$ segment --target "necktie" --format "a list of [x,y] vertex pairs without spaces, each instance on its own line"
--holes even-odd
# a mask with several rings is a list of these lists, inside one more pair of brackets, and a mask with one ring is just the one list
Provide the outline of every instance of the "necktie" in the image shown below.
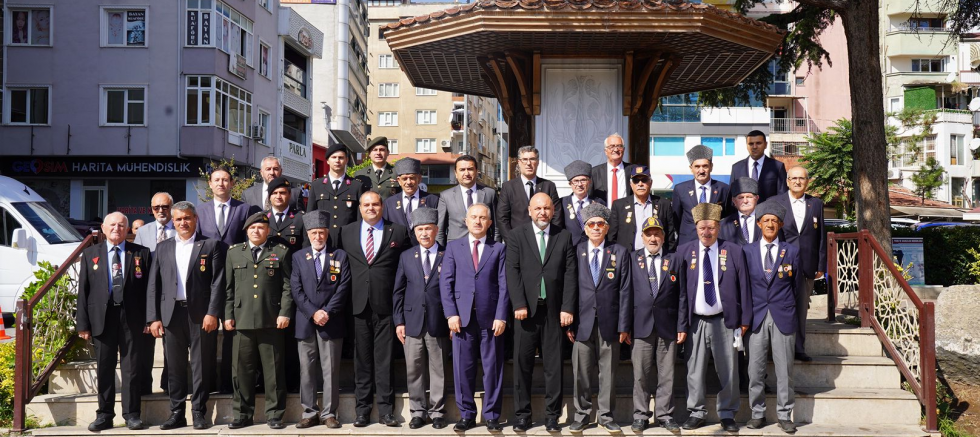
[[715,289],[714,282],[713,271],[709,254],[710,247],[706,247],[704,250],[704,256],[702,262],[702,279],[704,283],[703,291],[704,293],[705,303],[709,306],[714,306],[716,303]]
[[340,183],[339,179],[332,182],[334,183],[333,184],[334,190],[335,192],[339,191]]
[[592,260],[590,265],[591,269],[592,278],[595,286],[598,286],[599,281],[600,277],[599,266],[598,258],[600,249],[595,247],[593,250],[593,255]]
[[406,197],[405,200],[406,207],[405,208],[406,220],[410,225],[411,223],[412,203],[413,197]]
[[528,199],[530,200],[531,197],[533,197],[534,191],[534,187],[532,182],[530,181],[529,180],[526,184],[526,185],[528,188]]
[[117,305],[122,303],[123,299],[123,280],[121,259],[119,253],[120,250],[118,246],[113,246],[112,251],[113,251],[112,266],[112,287],[111,296],[113,300]]
[[758,161],[753,162],[753,167],[752,178],[757,181],[758,181],[759,177],[759,173],[758,166],[759,165]]
[[[545,231],[541,230],[539,233],[539,247],[540,257],[542,264],[544,263],[546,248],[545,235]],[[540,293],[539,295],[540,299],[546,299],[545,281],[542,273],[542,278],[540,286]]]
[[383,170],[377,170],[376,173],[378,181],[380,182]]
[[159,243],[165,240],[166,238],[166,227],[164,226],[159,227],[159,231],[156,242]]
[[264,204],[264,210],[268,210],[271,209],[271,204],[269,198],[268,191],[264,188],[267,188],[266,184],[263,184],[264,191],[263,189],[262,193],[265,197]]
[[655,296],[659,287],[658,280],[658,276],[657,269],[658,259],[659,255],[650,255],[649,257],[650,259],[648,269],[648,274],[651,287],[651,294]]
[[478,246],[481,242],[478,240],[474,240],[473,245],[472,259],[473,259],[474,270],[478,270],[479,261],[479,257]]
[[315,255],[314,260],[315,268],[315,272],[317,280],[319,281],[322,276],[323,270],[323,268],[321,264],[320,257],[321,253],[317,252]]
[[431,273],[431,266],[430,255],[428,250],[423,250],[423,256],[424,260],[423,265],[423,273],[427,281]]
[[219,216],[217,220],[217,224],[218,230],[220,234],[224,234],[225,222],[225,212],[226,204],[219,204]]
[[578,204],[577,215],[577,219],[582,227],[585,228],[583,218],[581,214],[581,211],[583,207],[584,201],[579,199]]
[[256,246],[251,249],[254,263],[258,263],[262,249],[261,246]]
[[618,198],[618,179],[617,175],[618,167],[612,169],[612,176],[611,191],[609,197],[609,204],[612,205],[612,202]]
[[749,233],[747,220],[749,216],[747,215],[743,215],[742,218],[742,233],[743,237],[746,242],[750,242],[750,238]]
[[701,193],[699,199],[699,203],[706,203],[707,201],[706,191],[706,187],[701,186]]
[[375,255],[374,250],[374,239],[373,235],[374,227],[372,226],[368,228],[368,234],[366,246],[365,251],[367,263],[370,264],[372,263]]
[[278,213],[276,213],[277,219],[276,218],[277,225],[281,225],[283,219],[284,213],[280,212]]
[[767,252],[765,260],[764,267],[766,278],[767,281],[771,281],[773,273],[774,261],[772,253],[772,249],[774,244],[770,243],[766,244]]
[[473,190],[472,189],[468,189],[466,190],[467,196],[467,208],[469,208],[473,203],[473,199],[472,194]]

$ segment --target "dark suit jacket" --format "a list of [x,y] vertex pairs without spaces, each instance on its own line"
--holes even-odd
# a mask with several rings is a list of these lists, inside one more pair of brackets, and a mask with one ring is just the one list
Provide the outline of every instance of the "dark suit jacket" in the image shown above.
[[[90,331],[92,336],[99,336],[103,334],[107,307],[111,305],[109,292],[110,284],[109,275],[111,260],[106,242],[87,248],[82,252],[79,269],[76,320],[76,328],[77,332]],[[134,243],[126,243],[124,248],[123,273],[124,280],[123,291],[123,307],[126,314],[127,326],[133,334],[141,334],[146,324],[146,305],[147,290],[151,266],[149,249]]]
[[633,251],[630,264],[632,268],[633,319],[632,338],[647,338],[655,331],[659,337],[669,341],[676,341],[678,332],[688,332],[688,302],[685,294],[687,275],[681,273],[679,259],[677,254],[661,251],[661,266],[657,269],[658,290],[652,290],[648,269],[648,261],[645,250]]
[[796,312],[797,275],[799,274],[799,262],[798,249],[793,245],[780,240],[777,247],[773,247],[774,265],[774,271],[770,280],[766,280],[760,247],[766,242],[762,240],[743,246],[743,250],[749,274],[749,292],[751,296],[753,321],[751,330],[755,331],[763,322],[768,311],[771,315],[777,327],[782,334],[787,335],[795,334],[797,325]]
[[[577,199],[573,200],[574,194],[561,198],[561,204],[556,207],[555,215],[561,217],[562,227],[570,233],[572,238],[572,244],[576,246],[580,243],[587,240],[582,225],[579,221],[579,216],[574,212],[578,209]],[[606,206],[604,198],[588,197],[591,202],[595,202]]]
[[[466,214],[466,206],[463,200],[462,186],[456,185],[440,193],[440,199],[438,207],[438,226],[437,243],[442,246],[447,246],[447,242],[467,236],[468,230],[464,221]],[[494,230],[498,228],[495,212],[497,207],[496,193],[494,189],[476,183],[473,188],[474,203],[484,203],[490,207],[490,217],[493,222],[490,227],[487,234],[488,238],[495,241],[502,241],[501,233]]]
[[[594,166],[591,171],[592,191],[591,195],[602,199],[608,202],[608,192],[611,187],[607,187],[607,174],[609,171],[608,161]],[[624,177],[626,188],[626,196],[632,195],[632,189],[630,183],[629,171],[633,164],[623,161],[624,173]]]
[[[691,211],[698,203],[700,195],[695,189],[695,183],[693,179],[676,184],[673,190],[672,207],[675,223],[677,227],[678,238],[677,242],[678,246],[698,239]],[[730,196],[730,186],[724,183],[713,179],[709,182],[711,188],[708,193],[710,197],[708,201],[722,206],[722,217],[726,217],[733,208]]]
[[330,225],[331,232],[330,240],[334,240],[340,228],[350,223],[360,220],[359,205],[360,196],[368,189],[363,185],[361,180],[351,178],[345,175],[344,179],[339,186],[339,190],[335,192],[328,176],[311,181],[309,197],[306,212],[321,210],[328,212],[331,218]]
[[474,317],[478,327],[485,330],[492,329],[494,320],[507,320],[511,309],[507,288],[507,280],[505,272],[505,250],[504,245],[487,238],[477,269],[473,265],[469,238],[463,237],[450,242],[446,249],[442,260],[439,284],[443,310],[446,319],[459,315],[462,327],[468,327]]
[[[496,212],[496,221],[497,229],[502,233],[502,237],[506,239],[511,230],[518,227],[531,222],[528,211],[529,203],[525,186],[519,176],[502,184]],[[555,184],[547,179],[537,177],[534,194],[541,192],[547,193],[552,198],[552,204],[558,207],[560,201]],[[560,214],[554,214],[551,225],[561,227],[561,218]]]
[[[342,338],[346,335],[346,310],[351,291],[351,272],[347,255],[343,250],[326,248],[323,253],[323,269],[321,277],[317,281],[312,247],[307,247],[292,254],[291,293],[296,307],[295,328],[297,339],[307,339],[315,334],[326,340]],[[316,324],[312,321],[313,314],[322,309],[329,314],[329,320],[323,327]]]
[[444,249],[435,245],[438,254],[432,260],[430,275],[427,279],[423,272],[423,261],[421,257],[421,246],[416,246],[407,251],[402,252],[396,275],[393,301],[394,305],[393,321],[395,325],[405,325],[406,335],[414,337],[420,337],[427,333],[436,337],[448,337],[449,332],[443,309],[439,281],[442,260],[444,256]]
[[[720,224],[719,239],[731,242],[740,245],[745,245],[752,242],[752,241],[746,241],[742,233],[741,213],[736,211],[724,218]],[[761,230],[754,219],[749,225],[755,228],[752,236],[753,241],[757,241],[761,238]]]
[[375,255],[372,264],[368,264],[360,240],[362,220],[345,225],[340,234],[340,247],[347,253],[353,279],[351,284],[352,290],[353,314],[358,315],[365,311],[369,302],[373,312],[382,316],[391,315],[393,310],[393,290],[400,254],[411,246],[406,227],[388,222],[383,222],[384,234],[378,251]]
[[560,311],[574,314],[578,304],[577,264],[575,248],[571,243],[571,235],[566,231],[550,225],[544,263],[540,258],[537,229],[532,222],[512,230],[506,243],[507,281],[511,303],[515,309],[528,308],[528,317],[533,317],[538,307],[537,302],[543,277],[546,294],[546,300],[549,306],[560,305]]
[[[397,195],[393,195],[384,200],[382,216],[383,220],[398,224],[404,226],[408,231],[412,245],[418,245],[416,237],[410,226],[406,216],[404,207],[402,204],[403,196],[399,192]],[[431,194],[421,190],[418,192],[419,198],[417,207],[426,207],[434,209],[438,209],[439,205],[439,196],[435,194]]]
[[[195,237],[192,250],[185,283],[185,293],[188,316],[193,323],[201,324],[205,315],[222,317],[225,303],[225,262],[228,246],[219,240],[209,239],[198,233]],[[150,273],[147,295],[146,322],[161,321],[164,325],[169,327],[176,302],[179,277],[176,259],[176,239],[172,238],[159,243]]]
[[[630,251],[634,251],[634,241],[639,223],[634,208],[635,197],[631,195],[627,197],[615,200],[611,209],[610,227],[607,237],[607,241],[619,244]],[[653,203],[652,214],[658,217],[664,228],[666,249],[670,250],[676,243],[673,233],[675,229],[673,214],[669,200],[656,195],[651,195],[649,200]]]
[[574,332],[576,341],[589,341],[597,316],[600,337],[609,342],[619,342],[619,332],[630,332],[633,321],[633,309],[631,287],[630,251],[620,245],[607,243],[603,251],[598,287],[593,281],[590,262],[592,255],[589,249],[589,241],[587,240],[577,245],[579,295],[576,315],[573,325],[570,329]]
[[[244,202],[261,210],[265,209],[265,203],[269,196],[267,192],[263,192],[262,187],[264,186],[263,181],[260,179],[243,191],[242,198]],[[302,189],[298,187],[290,189],[290,197],[289,208],[295,210],[302,210],[301,206]]]
[[[759,172],[758,186],[759,194],[759,202],[762,202],[773,196],[787,192],[787,172],[784,164],[776,159],[766,156]],[[749,157],[734,163],[731,170],[731,180],[733,183],[740,177],[751,177],[748,168]]]
[[[751,326],[752,319],[751,306],[751,296],[748,290],[748,275],[741,246],[726,241],[718,240],[718,282],[715,286],[721,297],[725,326],[730,329],[734,329],[742,325]],[[687,322],[693,320],[698,285],[702,275],[700,259],[703,251],[700,241],[696,240],[679,246],[675,256],[679,263],[679,268],[687,277],[685,282],[688,313]],[[723,250],[726,255],[726,262],[722,263],[721,254]],[[698,260],[697,264],[692,269],[692,260]],[[688,325],[682,332],[690,332]]]
[[202,202],[197,205],[196,209],[198,216],[198,232],[207,238],[220,240],[229,246],[236,244],[245,242],[247,239],[246,233],[243,228],[246,219],[253,214],[261,211],[259,207],[251,206],[245,203],[235,199],[230,199],[228,203],[230,207],[225,225],[225,229],[223,234],[218,231],[214,207],[214,201]]
[[794,214],[791,206],[789,193],[773,197],[786,208],[786,216],[780,238],[784,238],[787,243],[794,244],[799,249],[801,269],[806,278],[814,278],[816,271],[826,272],[827,260],[827,245],[824,218],[824,205],[821,199],[805,194],[806,210],[802,231],[798,230]]

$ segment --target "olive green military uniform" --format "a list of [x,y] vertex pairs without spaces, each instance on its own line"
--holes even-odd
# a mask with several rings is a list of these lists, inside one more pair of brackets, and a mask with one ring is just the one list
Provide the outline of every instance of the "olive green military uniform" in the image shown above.
[[266,419],[282,419],[286,405],[286,390],[284,360],[284,331],[276,328],[277,317],[287,317],[294,320],[294,305],[290,288],[291,263],[287,246],[265,242],[258,257],[258,263],[253,260],[250,242],[230,246],[226,260],[226,296],[225,319],[234,321],[237,334],[234,338],[232,354],[232,378],[234,394],[233,407],[233,419],[251,419],[254,413],[255,397],[255,371],[260,364],[264,375]]
[[379,176],[373,165],[370,165],[355,172],[354,178],[361,181],[366,190],[374,191],[382,197],[382,201],[393,195],[402,192],[401,188],[396,179],[394,171],[393,165],[386,162],[384,168]]
[[272,209],[264,211],[269,218],[269,222],[270,230],[268,239],[271,243],[285,245],[290,251],[290,253],[294,253],[310,245],[303,221],[304,211],[299,211],[289,208],[282,216],[281,222],[277,221],[276,213]]

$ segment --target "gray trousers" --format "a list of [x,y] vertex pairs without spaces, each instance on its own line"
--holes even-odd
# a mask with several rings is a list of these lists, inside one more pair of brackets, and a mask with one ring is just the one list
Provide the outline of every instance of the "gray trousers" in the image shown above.
[[643,420],[647,421],[654,417],[650,410],[650,401],[651,393],[655,393],[655,418],[660,421],[672,418],[674,409],[673,398],[673,390],[675,359],[677,345],[676,341],[668,341],[658,336],[655,329],[650,336],[640,339],[633,339],[631,355],[634,379],[633,392],[634,420]]
[[[434,337],[427,333],[420,337],[405,336],[404,349],[407,371],[407,381],[411,416],[423,418],[427,415],[432,418],[439,418],[445,415],[445,366],[451,346],[449,337]],[[431,404],[427,401],[426,392],[428,388]]]
[[800,275],[800,280],[798,284],[797,295],[797,302],[796,306],[797,322],[795,353],[800,354],[805,353],[805,346],[806,324],[808,309],[812,292],[814,288],[814,279]]
[[766,372],[767,356],[771,348],[776,378],[777,410],[777,419],[782,420],[791,420],[791,416],[794,406],[795,393],[791,376],[794,363],[794,354],[795,334],[786,335],[780,332],[768,311],[758,330],[753,331],[748,344],[749,352],[749,400],[752,412],[752,418],[764,418],[766,408],[764,386]]
[[598,320],[596,320],[590,338],[585,341],[574,341],[572,352],[572,366],[574,383],[573,390],[573,403],[576,411],[574,417],[574,421],[587,422],[593,408],[592,401],[592,392],[591,375],[595,372],[598,365],[599,394],[597,399],[598,407],[596,419],[598,423],[606,424],[614,421],[613,409],[615,408],[615,374],[618,366],[621,345],[618,341],[608,342],[601,338],[598,328]]
[[687,376],[687,386],[688,390],[687,405],[691,417],[704,419],[707,415],[705,391],[707,369],[710,356],[714,358],[714,365],[721,387],[717,397],[717,408],[719,419],[734,419],[739,407],[740,401],[736,350],[733,346],[734,339],[733,330],[725,327],[723,317],[704,318],[694,314],[686,346]]
[[[300,365],[300,401],[303,408],[302,418],[305,419],[318,416],[323,419],[332,417],[336,418],[339,405],[340,372],[341,354],[343,338],[326,340],[315,333],[308,338],[297,340]],[[317,404],[317,394],[322,379],[323,404],[321,409]]]

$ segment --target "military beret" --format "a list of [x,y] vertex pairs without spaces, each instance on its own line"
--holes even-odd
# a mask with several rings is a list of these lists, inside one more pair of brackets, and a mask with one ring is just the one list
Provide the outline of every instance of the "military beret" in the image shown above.
[[292,185],[287,178],[281,176],[274,179],[268,183],[267,196],[271,196],[272,192],[281,187],[291,188]]
[[703,220],[721,221],[722,206],[712,203],[701,203],[692,208],[693,221],[696,223]]
[[326,228],[329,228],[329,224],[330,214],[323,210],[316,210],[308,213],[303,216],[303,223],[306,230]]
[[644,176],[648,178],[651,177],[650,171],[648,166],[638,165],[631,166],[629,171],[631,179],[638,176]]
[[421,162],[416,159],[407,157],[397,160],[394,164],[394,170],[396,177],[407,174],[421,174]]
[[655,215],[646,219],[643,223],[641,227],[641,232],[644,232],[649,229],[655,228],[663,230],[663,226],[658,217]]
[[412,211],[411,218],[412,226],[432,224],[438,224],[438,210],[433,208],[425,207],[420,207]]
[[582,221],[586,222],[592,218],[599,217],[608,222],[610,218],[610,210],[605,206],[597,202],[592,202],[587,206],[582,209],[580,213],[582,217]]
[[732,188],[732,195],[735,196],[746,193],[749,193],[757,195],[759,194],[758,187],[758,182],[750,177],[739,177],[735,182]]
[[379,146],[384,146],[387,150],[388,146],[388,138],[384,136],[380,136],[373,139],[369,142],[367,146],[366,151],[370,152],[374,147]]
[[776,217],[781,221],[785,221],[785,216],[787,212],[786,208],[778,202],[771,200],[769,200],[758,205],[755,211],[755,215],[757,220],[761,219],[764,215],[772,215]]
[[244,225],[243,230],[247,230],[251,225],[258,223],[262,223],[268,226],[269,222],[269,219],[265,212],[258,212],[253,214],[247,218]]
[[325,156],[327,158],[328,158],[337,152],[342,151],[346,153],[346,148],[343,144],[339,143],[337,143],[327,149]]
[[591,177],[591,172],[592,166],[585,162],[580,160],[576,160],[565,166],[564,171],[566,178],[570,181],[576,177],[581,176]]
[[694,164],[693,163],[698,160],[705,159],[711,162],[713,155],[712,149],[703,145],[697,145],[689,150],[686,154],[690,164]]

